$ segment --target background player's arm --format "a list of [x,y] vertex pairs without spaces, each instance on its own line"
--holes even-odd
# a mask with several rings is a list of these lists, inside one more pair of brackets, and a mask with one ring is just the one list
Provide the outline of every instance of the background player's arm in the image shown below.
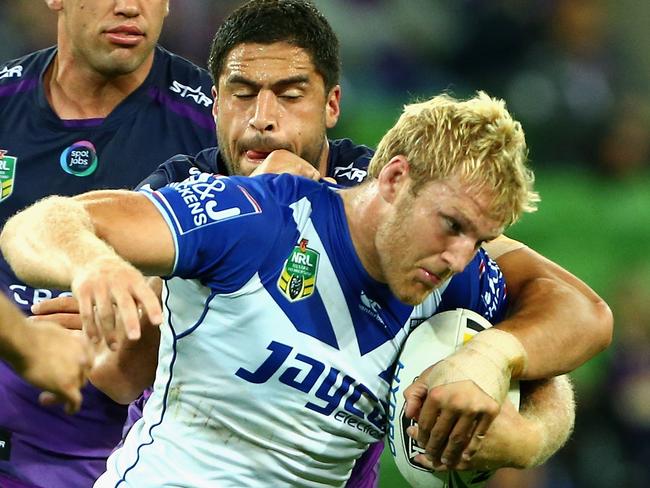
[[117,403],[128,404],[137,399],[144,389],[153,385],[155,376],[160,338],[160,332],[159,328],[142,324],[142,336],[134,342],[124,337],[118,340],[120,347],[114,351],[108,348],[104,343],[100,343],[101,349],[96,356],[95,363],[89,375],[90,382]]
[[28,283],[72,289],[77,299],[84,329],[91,338],[103,336],[113,348],[116,343],[116,314],[117,310],[129,339],[137,339],[140,334],[139,314],[145,313],[152,324],[160,324],[162,317],[160,303],[143,276],[130,262],[147,273],[160,275],[169,273],[174,265],[175,249],[170,230],[161,214],[144,195],[126,191],[98,191],[71,198],[51,197],[40,201],[11,218],[7,223],[0,237],[0,245],[6,259],[20,277]]
[[[521,405],[519,413],[509,401],[505,402],[499,414],[489,428],[478,450],[469,461],[462,461],[452,468],[463,470],[492,470],[503,467],[512,467],[521,469],[534,467],[544,463],[565,444],[573,429],[575,417],[575,406],[572,386],[567,376],[560,376],[547,380],[527,381],[521,382]],[[429,468],[438,468],[443,466],[438,462],[434,463],[426,455],[420,455],[416,460]],[[416,429],[411,431],[415,435]]]
[[508,318],[498,324],[498,328],[514,335],[524,347],[527,353],[527,366],[523,372],[513,371],[514,376],[524,379],[534,379],[545,378],[571,371],[607,347],[611,341],[613,324],[612,314],[606,303],[587,285],[567,271],[528,247],[503,235],[484,246],[492,258],[496,260],[506,279],[510,303],[510,312]]
[[82,336],[74,334],[49,321],[35,322],[28,321],[12,303],[0,294],[0,357],[8,362],[17,373],[34,386],[46,390],[46,396],[40,396],[48,403],[63,402],[68,413],[76,412],[80,407],[82,399],[80,390],[92,365],[92,355],[89,345]]

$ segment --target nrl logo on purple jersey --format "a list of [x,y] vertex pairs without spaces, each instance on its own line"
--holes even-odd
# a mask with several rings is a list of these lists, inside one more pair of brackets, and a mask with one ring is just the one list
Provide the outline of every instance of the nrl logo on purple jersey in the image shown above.
[[0,149],[0,202],[1,202],[8,198],[13,193],[15,175],[17,162],[17,157],[11,156],[8,155],[6,150]]

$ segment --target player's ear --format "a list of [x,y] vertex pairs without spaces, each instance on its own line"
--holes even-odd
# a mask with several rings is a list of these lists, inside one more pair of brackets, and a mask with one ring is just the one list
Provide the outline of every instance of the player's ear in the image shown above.
[[404,155],[397,155],[392,158],[381,170],[377,178],[379,187],[379,191],[383,199],[389,203],[393,202],[404,185],[408,183],[410,179],[409,174],[410,167],[408,161]]
[[55,11],[59,11],[63,10],[63,0],[45,0],[45,2],[50,10]]
[[169,13],[170,9],[169,8],[169,0],[166,0],[165,5],[165,17],[167,17]]
[[211,92],[213,100],[212,113],[216,124],[216,120],[218,113],[218,105],[217,101],[218,93],[216,86],[213,85]]
[[341,89],[340,85],[335,85],[329,92],[327,95],[325,110],[325,118],[326,128],[329,129],[333,128],[337,123],[339,118],[340,112],[340,107]]

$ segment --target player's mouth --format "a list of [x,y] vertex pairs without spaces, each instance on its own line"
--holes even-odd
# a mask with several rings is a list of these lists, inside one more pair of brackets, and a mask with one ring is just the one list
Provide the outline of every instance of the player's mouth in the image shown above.
[[245,152],[245,156],[249,162],[257,165],[261,164],[272,151],[247,150]]
[[104,33],[108,40],[113,44],[126,47],[131,47],[137,45],[145,39],[145,35],[138,27],[133,25],[123,24],[104,31]]
[[443,280],[441,276],[432,272],[431,272],[424,268],[417,268],[416,274],[417,280],[422,282],[427,285],[433,288],[439,287]]

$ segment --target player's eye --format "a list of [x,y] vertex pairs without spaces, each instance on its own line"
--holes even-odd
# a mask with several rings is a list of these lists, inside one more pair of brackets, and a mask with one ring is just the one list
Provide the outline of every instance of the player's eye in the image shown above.
[[302,98],[302,93],[300,90],[296,89],[292,89],[284,91],[280,95],[279,93],[279,98],[286,100],[296,100]]
[[449,216],[443,215],[442,217],[446,227],[448,231],[454,235],[459,235],[462,231],[462,225],[454,218]]

